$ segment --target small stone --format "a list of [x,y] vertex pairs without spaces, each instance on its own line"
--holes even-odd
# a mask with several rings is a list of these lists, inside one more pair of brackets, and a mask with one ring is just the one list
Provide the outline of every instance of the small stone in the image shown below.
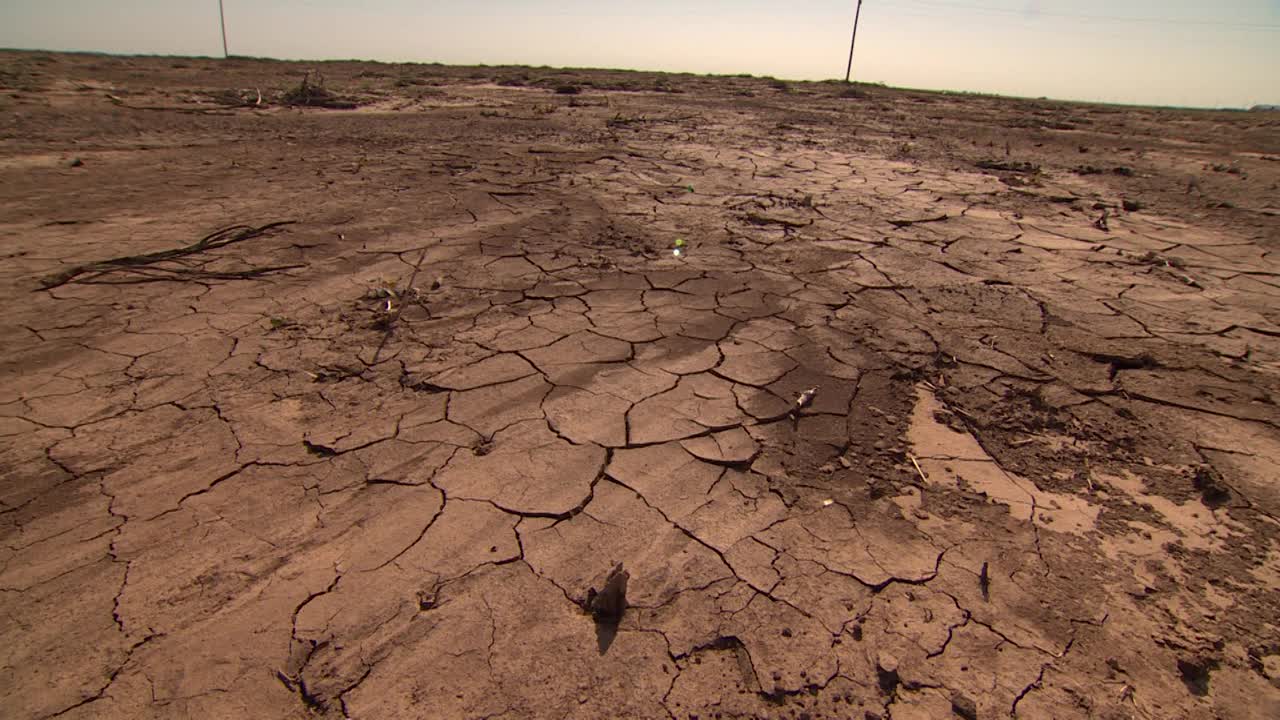
[[785,628],[781,631],[782,636],[790,638],[793,634],[791,628]]
[[72,159],[69,163],[69,167],[75,168],[84,166],[84,162],[79,158],[77,157]]

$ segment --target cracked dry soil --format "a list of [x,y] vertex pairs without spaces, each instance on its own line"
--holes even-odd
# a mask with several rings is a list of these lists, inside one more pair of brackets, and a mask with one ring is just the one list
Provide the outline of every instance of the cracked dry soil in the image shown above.
[[[275,717],[428,718],[1280,718],[1280,411],[1280,257],[1276,257],[1280,124],[1275,115],[1134,109],[865,88],[858,98],[829,83],[782,88],[759,79],[326,63],[328,86],[359,99],[357,111],[280,108],[275,100],[306,71],[299,64],[3,53],[1,84],[0,536],[0,704],[10,718]],[[221,227],[294,221],[255,238],[153,266],[113,268],[45,289],[42,281],[85,263],[185,247]],[[629,572],[628,607],[606,652],[580,602],[621,561]],[[268,99],[232,109],[209,101],[246,87]],[[814,386],[813,402],[794,414],[795,397]],[[578,96],[549,92],[565,82],[586,87]]]

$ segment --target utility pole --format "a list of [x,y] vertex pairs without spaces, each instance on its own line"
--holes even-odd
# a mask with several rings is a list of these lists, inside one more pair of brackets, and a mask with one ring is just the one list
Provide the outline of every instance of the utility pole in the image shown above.
[[862,0],[858,0],[855,15],[855,20],[852,35],[848,62],[845,80],[846,84],[850,82],[852,63],[854,50],[854,46],[856,42],[856,35]]
[[223,5],[223,0],[219,0],[219,9],[223,47],[224,49],[224,59],[229,57],[227,42],[226,32],[225,15]]

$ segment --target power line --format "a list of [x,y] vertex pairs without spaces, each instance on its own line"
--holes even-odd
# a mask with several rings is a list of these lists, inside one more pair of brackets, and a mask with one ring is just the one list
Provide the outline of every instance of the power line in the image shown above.
[[899,0],[900,3],[929,7],[974,11],[1017,16],[1030,19],[1042,17],[1115,22],[1129,22],[1150,24],[1209,26],[1231,29],[1275,31],[1280,31],[1280,25],[1270,24],[1230,22],[1204,19],[1139,17],[1084,14],[1034,10],[1027,11],[1004,7],[997,7],[965,3],[947,2],[943,0]]

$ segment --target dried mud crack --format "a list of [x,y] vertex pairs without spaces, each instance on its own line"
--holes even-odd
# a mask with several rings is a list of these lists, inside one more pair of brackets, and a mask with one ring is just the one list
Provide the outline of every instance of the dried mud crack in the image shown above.
[[[1280,715],[1280,267],[1273,209],[1280,127],[1269,117],[938,95],[870,87],[852,104],[841,86],[802,83],[781,94],[761,79],[327,63],[324,82],[359,110],[279,107],[302,67],[264,61],[190,61],[212,71],[196,76],[166,60],[5,52],[0,149],[3,314],[0,329],[0,601],[6,717],[152,717],[731,718],[1271,718]],[[1080,166],[1080,148],[1108,156],[1106,171]]]

